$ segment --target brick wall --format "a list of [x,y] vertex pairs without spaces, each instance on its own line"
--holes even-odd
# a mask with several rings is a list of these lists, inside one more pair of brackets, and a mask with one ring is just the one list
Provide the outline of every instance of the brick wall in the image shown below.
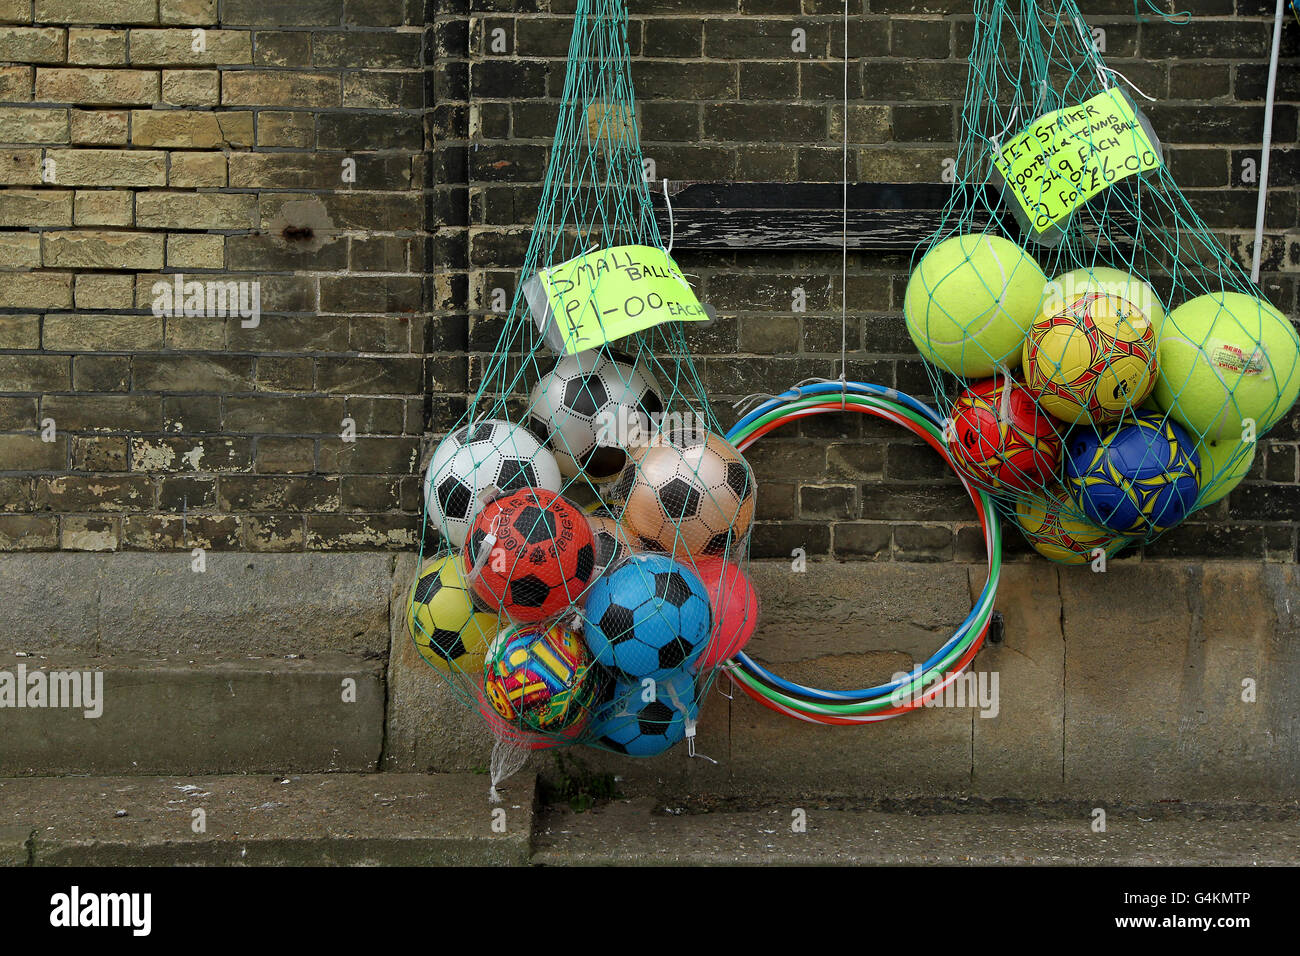
[[[0,549],[223,547],[256,550],[411,547],[417,534],[419,435],[451,423],[464,408],[475,356],[491,350],[501,318],[489,312],[492,289],[514,292],[553,129],[573,0],[0,0],[0,269],[0,381]],[[646,154],[672,179],[839,180],[842,130],[839,0],[631,0],[634,73]],[[935,561],[970,558],[979,551],[968,504],[929,453],[873,420],[823,418],[762,445],[752,456],[763,482],[755,554]],[[1241,183],[1242,160],[1258,156],[1272,4],[1256,0],[1184,0],[1193,24],[1134,23],[1131,0],[1100,0],[1083,8],[1106,32],[1108,62],[1161,102],[1148,109],[1196,209],[1245,262],[1254,214],[1254,187]],[[959,0],[851,0],[850,177],[863,180],[938,181],[953,145],[974,22]],[[831,374],[839,354],[839,255],[758,253],[679,256],[722,319],[690,335],[723,420],[732,398]],[[1238,491],[1150,549],[1157,556],[1226,555],[1296,561],[1298,414],[1262,444],[1253,473]],[[928,387],[899,315],[908,258],[852,255],[848,269],[850,375],[920,392]],[[1287,27],[1276,118],[1265,291],[1294,317],[1300,273],[1297,27]],[[151,314],[153,282],[169,273],[262,282],[262,322]],[[343,160],[356,159],[356,182],[341,182]],[[806,53],[791,50],[794,29],[806,31]],[[794,288],[806,290],[807,312],[793,311]],[[354,420],[358,440],[342,442],[343,419]],[[205,29],[205,52],[194,52],[194,28]],[[54,442],[41,441],[45,419],[55,420]]]
[[[264,550],[407,546],[414,540],[419,435],[424,431],[423,331],[426,236],[423,202],[424,10],[417,0],[0,0],[0,285],[0,549],[163,549],[187,547]],[[259,284],[261,316],[155,315],[156,282],[179,272],[191,281],[230,281]],[[340,439],[350,418],[357,440]]]

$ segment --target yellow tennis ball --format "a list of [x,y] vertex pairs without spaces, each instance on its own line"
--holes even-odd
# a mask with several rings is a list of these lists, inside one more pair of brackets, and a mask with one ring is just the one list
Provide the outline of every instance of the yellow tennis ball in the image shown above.
[[1239,440],[1252,428],[1260,434],[1284,416],[1300,395],[1300,338],[1291,322],[1271,305],[1253,296],[1230,291],[1196,297],[1170,312],[1159,337],[1159,369],[1154,397],[1159,407],[1188,428],[1198,440]]
[[1044,314],[1053,314],[1064,309],[1088,294],[1100,294],[1114,296],[1131,303],[1150,321],[1157,337],[1167,314],[1153,287],[1139,278],[1123,271],[1105,266],[1094,266],[1077,269],[1062,274],[1049,281],[1045,288],[1042,310]]
[[1255,458],[1257,442],[1226,439],[1222,441],[1202,441],[1198,443],[1199,473],[1201,484],[1201,493],[1196,507],[1203,507],[1222,499],[1238,485],[1249,471]]
[[1015,518],[1033,547],[1045,557],[1056,562],[1071,565],[1091,563],[1094,549],[1101,548],[1108,557],[1120,550],[1129,539],[1101,528],[1084,518],[1062,489],[1046,489],[1046,500],[1026,497],[1016,501]]
[[488,645],[499,631],[499,615],[479,610],[473,602],[469,586],[465,579],[461,554],[457,553],[432,559],[423,567],[414,584],[408,601],[407,624],[418,651],[425,660],[444,672],[455,670],[477,676],[482,669]]
[[1038,314],[1046,278],[1036,261],[1018,245],[996,235],[966,234],[948,238],[930,250],[914,270],[905,293],[904,313],[908,330],[921,355],[938,367],[965,378],[983,378],[993,375],[998,366],[1018,367],[1025,333]]

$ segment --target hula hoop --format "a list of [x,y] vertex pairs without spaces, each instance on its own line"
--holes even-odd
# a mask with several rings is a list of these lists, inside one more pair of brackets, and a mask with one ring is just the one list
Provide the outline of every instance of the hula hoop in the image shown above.
[[878,722],[915,710],[942,693],[961,674],[982,647],[987,634],[1000,577],[1002,555],[1001,532],[994,505],[986,491],[971,482],[954,466],[945,442],[942,421],[937,412],[910,396],[876,385],[852,382],[829,382],[796,387],[761,404],[735,424],[725,437],[743,452],[768,433],[794,420],[821,414],[850,411],[872,415],[898,424],[924,440],[954,469],[974,504],[985,538],[988,557],[988,579],[972,610],[954,633],[928,660],[904,677],[875,687],[849,691],[830,691],[797,684],[768,671],[743,652],[721,665],[736,685],[751,698],[776,711],[809,722],[838,725]]

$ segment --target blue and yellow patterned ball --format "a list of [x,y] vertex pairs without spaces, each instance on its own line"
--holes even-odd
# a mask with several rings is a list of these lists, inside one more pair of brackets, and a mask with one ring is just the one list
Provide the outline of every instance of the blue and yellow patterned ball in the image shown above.
[[601,680],[579,635],[558,625],[527,625],[504,631],[494,641],[487,654],[484,689],[493,709],[503,718],[524,729],[543,732],[553,732],[572,727],[587,718],[600,689]]
[[1156,534],[1182,521],[1193,508],[1199,494],[1199,458],[1195,443],[1179,424],[1152,412],[1140,412],[1132,419],[1098,432],[1085,427],[1076,430],[1067,443],[1066,470],[1068,487],[1084,514],[1101,527],[1120,535]]

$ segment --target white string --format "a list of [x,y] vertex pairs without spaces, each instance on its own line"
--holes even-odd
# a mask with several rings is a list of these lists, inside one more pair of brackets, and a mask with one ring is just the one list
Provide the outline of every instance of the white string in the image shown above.
[[675,220],[671,200],[669,193],[669,180],[665,177],[663,180],[663,191],[669,220],[670,230],[669,240],[667,246],[666,253],[671,256],[675,238]]
[[[1143,91],[1124,74],[1108,66],[1102,65],[1098,67],[1099,73],[1103,72],[1117,77],[1125,82],[1136,92],[1145,99],[1151,102],[1156,102],[1155,98],[1148,95]],[[1102,78],[1104,84],[1109,85],[1104,75]]]

